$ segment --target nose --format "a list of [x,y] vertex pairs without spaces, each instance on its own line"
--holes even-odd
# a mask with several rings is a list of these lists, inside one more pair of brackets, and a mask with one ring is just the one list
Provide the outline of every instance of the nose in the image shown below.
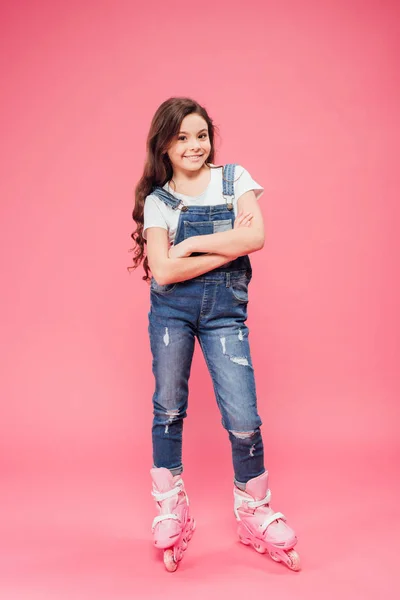
[[199,140],[196,138],[192,141],[191,145],[191,149],[194,150],[199,150],[201,148]]

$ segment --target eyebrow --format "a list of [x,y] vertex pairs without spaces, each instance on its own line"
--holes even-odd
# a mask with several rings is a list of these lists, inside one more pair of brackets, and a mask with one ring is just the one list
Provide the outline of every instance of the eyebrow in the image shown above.
[[[204,128],[198,132],[198,134],[203,132],[207,132],[208,130],[205,128]],[[178,135],[180,134],[184,134],[188,135],[188,132],[182,131],[180,131]]]

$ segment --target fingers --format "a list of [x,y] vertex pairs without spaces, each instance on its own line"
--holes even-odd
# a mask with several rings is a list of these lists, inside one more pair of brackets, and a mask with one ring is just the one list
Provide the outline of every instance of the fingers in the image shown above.
[[242,210],[237,216],[235,220],[235,225],[238,227],[245,226],[249,226],[254,216],[251,212],[244,213]]

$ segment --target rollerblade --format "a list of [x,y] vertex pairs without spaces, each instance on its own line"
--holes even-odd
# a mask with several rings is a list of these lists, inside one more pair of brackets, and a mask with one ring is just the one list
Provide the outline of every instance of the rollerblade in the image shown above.
[[157,504],[159,515],[154,518],[152,526],[154,545],[163,550],[164,565],[168,571],[172,572],[176,570],[195,528],[195,521],[189,514],[189,501],[180,475],[173,476],[167,468],[154,468],[150,471],[153,482],[152,494]]
[[238,533],[240,541],[246,545],[252,545],[257,552],[262,553],[268,552],[271,558],[277,562],[284,562],[291,570],[300,571],[300,559],[298,553],[293,549],[297,541],[294,531],[285,523],[286,519],[282,513],[274,512],[269,505],[271,496],[268,486],[268,471],[246,483],[245,492],[234,486],[234,510],[238,525]]

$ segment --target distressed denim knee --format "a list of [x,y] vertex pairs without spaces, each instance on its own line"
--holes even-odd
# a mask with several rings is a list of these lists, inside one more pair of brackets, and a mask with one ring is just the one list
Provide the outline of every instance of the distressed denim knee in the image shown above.
[[252,431],[229,431],[229,438],[231,443],[235,477],[235,482],[238,486],[243,488],[246,483],[251,479],[260,475],[265,472],[264,463],[264,451],[262,437],[259,427]]
[[187,414],[188,392],[188,382],[194,346],[194,337],[191,330],[187,328],[184,322],[175,321],[171,323],[168,307],[168,303],[163,302],[160,309],[157,305],[157,299],[153,303],[153,309],[149,316],[149,331],[153,360],[152,366],[155,379],[155,390],[153,396],[153,422],[152,429],[153,451],[153,466],[168,468],[174,475],[182,473],[182,443],[183,421]]
[[218,294],[218,304],[215,303],[208,319],[204,318],[201,325],[200,336],[201,345],[213,382],[215,394],[222,418],[223,427],[228,431],[231,444],[235,481],[243,484],[264,472],[264,459],[263,444],[260,429],[262,422],[257,409],[257,401],[254,372],[248,338],[250,333],[245,323],[246,315],[245,302],[236,300],[237,292],[245,288],[240,275],[241,288],[237,287],[233,277],[229,277],[229,285],[221,285]]
[[153,466],[167,468],[175,475],[179,474],[183,471],[182,458],[182,442],[183,420],[186,416],[186,408],[167,409],[160,406],[155,399],[154,406],[154,414],[152,430],[153,446]]

